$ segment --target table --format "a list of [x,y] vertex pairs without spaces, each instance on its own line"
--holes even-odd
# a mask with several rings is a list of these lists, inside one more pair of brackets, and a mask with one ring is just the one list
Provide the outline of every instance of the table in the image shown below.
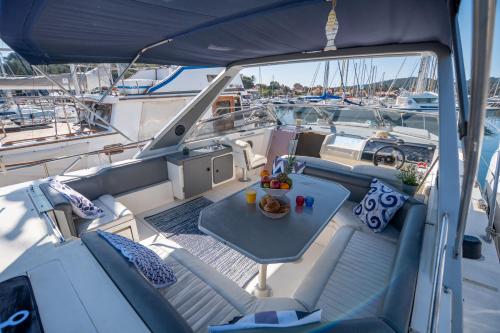
[[[269,296],[271,292],[266,283],[267,264],[293,262],[299,260],[351,194],[343,185],[309,176],[293,174],[289,176],[293,182],[292,189],[287,195],[291,202],[291,212],[281,219],[274,220],[263,215],[257,206],[260,199],[266,194],[260,187],[260,182],[249,186],[257,191],[257,204],[246,204],[245,189],[211,205],[202,210],[199,217],[199,229],[209,235],[245,255],[259,264],[259,283],[255,293],[259,296]],[[294,200],[297,195],[312,196],[315,200],[313,207],[297,207]]]

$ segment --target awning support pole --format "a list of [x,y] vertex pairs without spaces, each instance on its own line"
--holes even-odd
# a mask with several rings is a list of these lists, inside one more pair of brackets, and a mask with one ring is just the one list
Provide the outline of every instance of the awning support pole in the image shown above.
[[108,126],[114,130],[123,137],[131,142],[135,142],[134,141],[117,128],[111,124],[88,106],[73,95],[61,84],[52,78],[37,66],[34,65],[31,67],[48,79],[52,83],[56,85],[69,96],[72,100],[98,119],[105,123]]
[[459,137],[462,141],[464,145],[464,149],[467,149],[465,140],[462,139],[467,135],[467,127],[469,115],[469,105],[467,83],[463,59],[462,47],[459,26],[457,15],[452,23],[452,35],[453,53],[455,74],[457,87],[459,110]]
[[129,70],[131,66],[135,64],[140,57],[146,52],[151,49],[164,44],[172,41],[173,40],[169,38],[156,43],[150,45],[140,50],[133,59],[120,74],[118,77],[112,84],[107,91],[106,90],[97,103],[98,104],[102,103],[104,99],[105,99],[120,80],[124,77],[125,73]]
[[489,80],[493,40],[496,4],[496,0],[478,0],[474,2],[473,19],[473,37],[472,54],[471,77],[471,108],[465,147],[464,173],[463,178],[459,214],[459,218],[454,247],[454,256],[459,258],[462,254],[462,243],[474,184],[476,177],[480,154],[482,147],[484,132],[484,127],[486,112],[486,101],[489,88]]

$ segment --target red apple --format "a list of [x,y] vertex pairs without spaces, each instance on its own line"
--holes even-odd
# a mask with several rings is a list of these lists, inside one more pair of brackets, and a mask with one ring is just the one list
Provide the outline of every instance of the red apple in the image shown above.
[[270,188],[273,189],[279,189],[280,187],[280,182],[278,180],[274,179],[272,180],[271,180],[270,184]]

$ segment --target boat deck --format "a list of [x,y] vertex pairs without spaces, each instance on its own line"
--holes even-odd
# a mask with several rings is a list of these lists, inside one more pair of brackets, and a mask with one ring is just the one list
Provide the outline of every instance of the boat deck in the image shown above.
[[[272,264],[268,266],[267,275],[268,278],[267,283],[272,290],[272,297],[291,297],[297,287],[306,276],[313,265],[322,253],[327,243],[333,235],[333,228],[327,227],[314,242],[299,261],[291,263],[281,264]],[[193,199],[192,198],[185,200],[176,200],[160,207],[140,213],[135,216],[140,240],[153,239],[162,239],[167,242],[166,238],[145,220],[144,218],[166,210]],[[259,179],[255,174],[248,177],[252,180],[246,183],[236,181],[232,181],[217,187],[203,194],[203,196],[212,201],[216,202],[248,186]],[[246,291],[251,293],[257,285],[258,279],[257,274],[245,287]],[[172,242],[172,247],[179,246],[171,241],[167,241]]]

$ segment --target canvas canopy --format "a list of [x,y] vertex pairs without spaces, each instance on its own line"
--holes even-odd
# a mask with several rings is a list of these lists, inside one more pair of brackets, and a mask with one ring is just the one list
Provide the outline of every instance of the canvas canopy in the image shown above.
[[238,61],[278,55],[369,46],[434,42],[449,46],[451,42],[451,20],[455,12],[456,3],[443,0],[340,0],[333,1],[313,0],[76,0],[0,0],[0,38],[32,64],[79,63],[129,63],[142,48],[163,41],[168,41],[145,52],[138,61],[145,63],[214,66],[227,66]]

